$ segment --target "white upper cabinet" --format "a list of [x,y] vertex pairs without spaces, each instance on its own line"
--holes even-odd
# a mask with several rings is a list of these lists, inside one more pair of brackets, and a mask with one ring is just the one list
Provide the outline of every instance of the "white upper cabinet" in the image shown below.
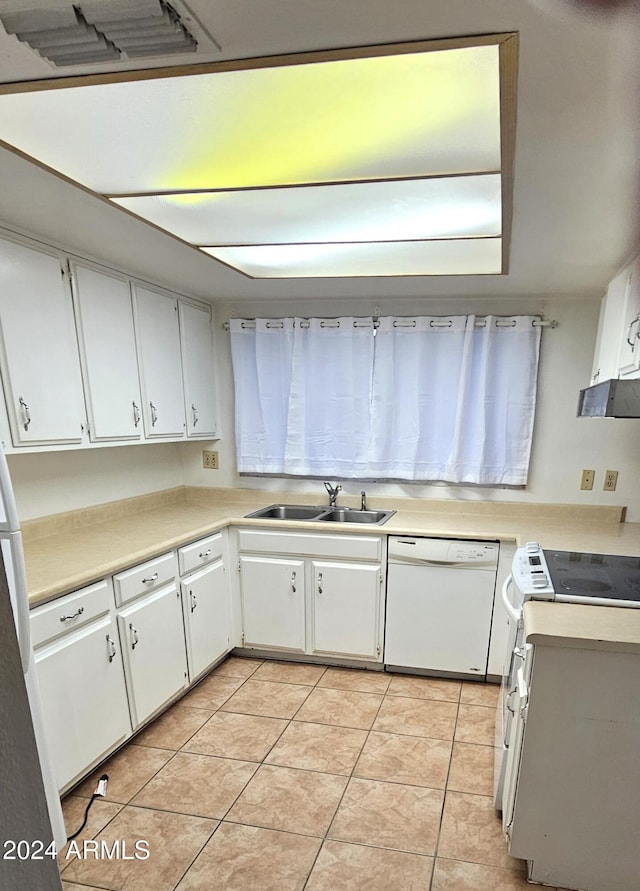
[[179,301],[179,311],[184,381],[184,389],[187,437],[216,436],[216,414],[215,371],[210,309]]
[[92,441],[127,440],[140,440],[143,430],[130,285],[128,280],[77,263],[72,265],[72,281],[81,351],[90,436]]
[[628,268],[628,276],[624,310],[623,315],[623,329],[618,364],[619,373],[621,377],[638,377],[640,373],[640,254]]
[[81,443],[84,416],[79,356],[75,332],[71,294],[61,263],[61,255],[32,249],[13,242],[0,240],[0,321],[2,332],[2,373],[13,446],[28,446]]
[[596,384],[616,377],[640,377],[640,255],[610,281],[606,295],[602,302],[591,383]]
[[162,438],[177,438],[185,435],[185,421],[180,338],[178,318],[177,299],[133,284],[135,324],[142,398],[144,428],[145,436],[151,439]]

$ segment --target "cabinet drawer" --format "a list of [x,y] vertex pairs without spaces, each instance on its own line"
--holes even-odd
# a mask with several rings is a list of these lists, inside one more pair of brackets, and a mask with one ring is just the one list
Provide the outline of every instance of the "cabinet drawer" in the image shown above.
[[109,612],[111,587],[106,579],[34,609],[30,614],[32,644],[35,648],[59,636],[75,629]]
[[239,550],[277,554],[291,554],[307,556],[319,556],[350,559],[382,560],[382,540],[381,536],[319,534],[309,533],[289,533],[250,529],[240,529],[238,535]]
[[115,597],[117,606],[121,606],[140,595],[152,591],[173,580],[176,576],[176,565],[175,556],[172,552],[153,559],[123,572],[114,575],[114,585]]
[[187,546],[183,547],[178,550],[179,571],[181,576],[221,558],[223,553],[223,538],[222,533],[216,533]]

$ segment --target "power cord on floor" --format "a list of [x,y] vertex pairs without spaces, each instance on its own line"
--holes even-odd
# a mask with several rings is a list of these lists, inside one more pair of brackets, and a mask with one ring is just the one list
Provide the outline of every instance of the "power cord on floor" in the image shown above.
[[107,785],[109,778],[108,774],[103,774],[100,778],[96,790],[92,795],[86,808],[83,821],[81,825],[76,832],[67,837],[67,843],[77,837],[85,827],[87,823],[89,811],[96,799],[100,797],[104,797],[106,794]]

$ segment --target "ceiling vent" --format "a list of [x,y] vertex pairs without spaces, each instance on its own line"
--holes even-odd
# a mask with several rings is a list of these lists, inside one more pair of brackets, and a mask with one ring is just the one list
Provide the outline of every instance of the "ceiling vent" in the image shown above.
[[46,7],[6,4],[14,7],[0,12],[0,20],[8,34],[27,44],[41,56],[57,67],[121,62],[149,57],[174,56],[199,52],[217,52],[220,48],[193,15],[183,2],[159,0],[82,0],[76,4],[60,0],[55,4],[47,3]]

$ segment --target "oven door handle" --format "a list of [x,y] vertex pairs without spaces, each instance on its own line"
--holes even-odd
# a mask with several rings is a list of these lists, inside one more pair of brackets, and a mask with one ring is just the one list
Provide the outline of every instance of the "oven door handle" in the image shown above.
[[513,575],[510,573],[503,583],[501,591],[503,604],[506,611],[510,618],[517,623],[520,619],[520,615],[511,602],[508,595],[508,589],[513,583]]

